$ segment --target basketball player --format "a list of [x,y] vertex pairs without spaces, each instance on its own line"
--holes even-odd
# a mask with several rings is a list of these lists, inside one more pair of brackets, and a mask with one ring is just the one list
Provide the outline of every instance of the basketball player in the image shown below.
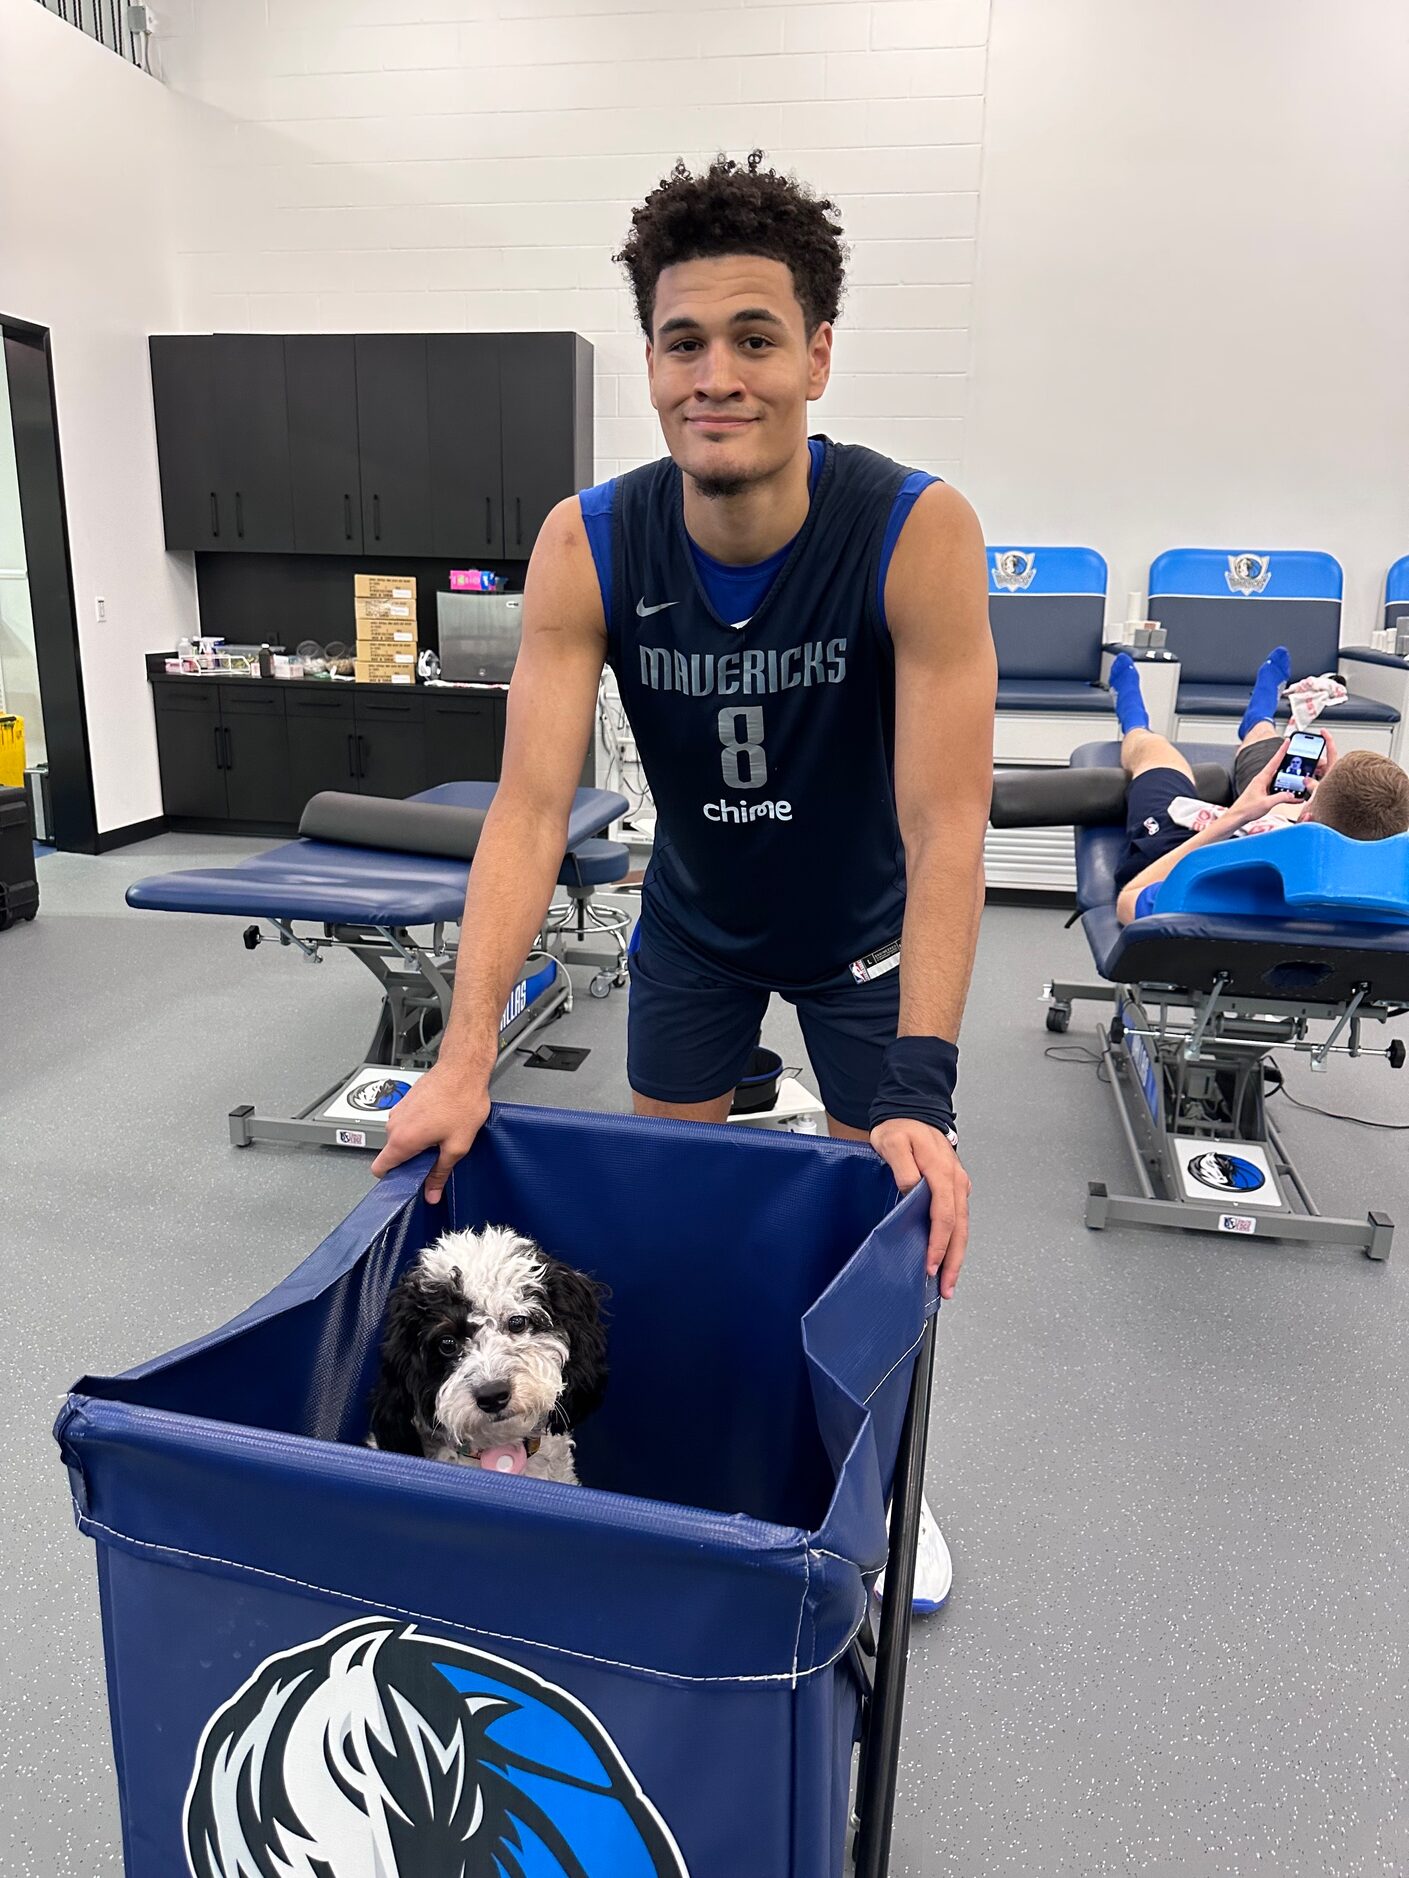
[[[500,1014],[551,900],[604,663],[612,666],[658,811],[631,971],[627,1070],[638,1114],[723,1122],[775,991],[795,1006],[834,1137],[871,1141],[904,1191],[927,1179],[932,1196],[929,1266],[952,1299],[967,1240],[969,1181],[955,1150],[957,1043],[983,901],[982,846],[989,805],[996,673],[981,528],[955,489],[867,449],[808,436],[807,406],[827,389],[844,258],[833,205],[766,168],[756,152],[743,167],[721,157],[699,176],[679,165],[635,212],[622,255],[645,338],[648,385],[669,455],[558,505],[541,530],[528,571],[500,785],[479,842],[467,896],[453,1009],[437,1064],[391,1113],[377,1175],[433,1145],[440,1153],[425,1190],[434,1201],[487,1115]],[[926,1519],[916,1605],[932,1609],[948,1591],[949,1561],[937,1528]]]

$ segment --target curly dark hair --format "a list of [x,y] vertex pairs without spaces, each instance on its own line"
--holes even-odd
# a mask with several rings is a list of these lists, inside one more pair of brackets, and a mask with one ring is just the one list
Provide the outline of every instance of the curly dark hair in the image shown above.
[[843,285],[846,253],[835,203],[816,196],[800,182],[763,167],[763,151],[753,150],[743,166],[722,153],[697,177],[681,159],[633,213],[631,229],[621,250],[613,257],[628,274],[642,330],[651,339],[657,280],[663,268],[695,259],[743,254],[779,260],[789,267],[810,334],[819,323],[837,318]]

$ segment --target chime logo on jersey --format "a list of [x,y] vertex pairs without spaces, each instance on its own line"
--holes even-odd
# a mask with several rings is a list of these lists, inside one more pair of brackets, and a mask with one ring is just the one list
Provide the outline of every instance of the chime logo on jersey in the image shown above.
[[689,1878],[672,1836],[596,1718],[564,1691],[501,1659],[385,1618],[365,1618],[267,1660],[206,1725],[183,1815],[186,1855],[192,1878]]
[[1254,1163],[1234,1154],[1223,1152],[1205,1152],[1189,1160],[1188,1169],[1191,1176],[1202,1185],[1221,1191],[1252,1192],[1265,1185],[1266,1176]]

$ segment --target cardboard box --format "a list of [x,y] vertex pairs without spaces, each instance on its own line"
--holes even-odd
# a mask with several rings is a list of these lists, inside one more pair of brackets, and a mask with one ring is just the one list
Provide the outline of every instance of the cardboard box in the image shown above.
[[415,621],[385,620],[362,620],[357,621],[356,643],[359,649],[366,648],[365,656],[374,656],[373,648],[415,652],[419,646],[418,629]]
[[415,666],[393,665],[377,661],[358,659],[354,663],[354,677],[358,682],[382,684],[411,685],[415,683]]
[[416,577],[407,575],[382,575],[357,573],[354,577],[356,599],[384,599],[400,601],[410,601],[414,607],[416,596]]
[[367,664],[414,670],[417,660],[417,649],[411,646],[367,645],[360,642],[355,653],[358,661]]
[[390,620],[415,623],[417,616],[417,608],[414,598],[408,601],[383,598],[359,598],[354,601],[355,616],[358,622]]

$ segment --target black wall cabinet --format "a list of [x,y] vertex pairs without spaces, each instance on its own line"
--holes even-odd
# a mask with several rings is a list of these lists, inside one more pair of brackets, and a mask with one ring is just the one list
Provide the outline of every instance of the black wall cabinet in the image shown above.
[[368,553],[425,556],[433,554],[432,499],[426,338],[413,335],[376,335],[356,337],[357,413],[362,474],[364,544]]
[[[434,335],[427,340],[427,380],[429,399],[429,434],[432,469],[432,528],[435,554],[475,554],[492,561],[507,558],[504,534],[503,414],[501,404],[500,353],[504,341],[494,335]],[[562,495],[575,492],[564,483]]]
[[160,476],[167,545],[236,552],[281,552],[295,548],[283,339],[265,335],[216,335],[212,337],[155,338],[150,341]]
[[589,485],[592,477],[592,348],[575,333],[515,334],[233,335],[153,337],[150,346],[166,546],[214,551],[525,560],[553,504]]
[[350,336],[288,336],[283,341],[286,372],[288,435],[292,488],[294,541],[297,551],[327,554],[360,553],[363,548],[362,498],[359,453],[355,340]]

